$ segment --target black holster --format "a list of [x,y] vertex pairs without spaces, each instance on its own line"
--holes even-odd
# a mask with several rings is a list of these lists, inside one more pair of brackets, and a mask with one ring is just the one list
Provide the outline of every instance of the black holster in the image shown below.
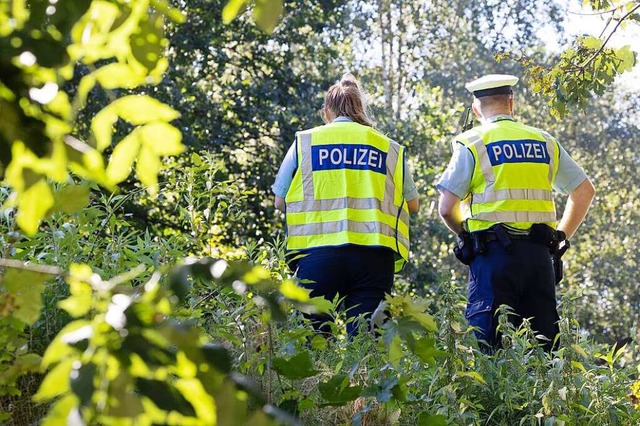
[[563,264],[562,257],[566,251],[570,247],[570,243],[568,240],[564,240],[564,244],[560,244],[558,248],[555,252],[551,252],[551,259],[553,267],[555,278],[556,284],[560,283],[563,278]]
[[570,246],[569,242],[566,238],[566,234],[562,231],[556,230],[545,224],[539,223],[532,225],[530,231],[530,239],[534,242],[544,245],[549,248],[550,255],[555,277],[556,284],[560,283],[563,278],[563,262],[561,258]]
[[457,243],[453,250],[455,256],[462,264],[469,265],[473,259],[475,255],[474,245],[474,241],[471,236],[470,232],[462,231],[458,236]]

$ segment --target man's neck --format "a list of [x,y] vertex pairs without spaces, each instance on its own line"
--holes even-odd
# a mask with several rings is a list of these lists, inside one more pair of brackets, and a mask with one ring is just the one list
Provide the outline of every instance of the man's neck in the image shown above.
[[494,116],[499,115],[507,115],[511,116],[511,111],[507,108],[488,108],[490,109],[482,110],[482,113],[483,119],[487,119]]

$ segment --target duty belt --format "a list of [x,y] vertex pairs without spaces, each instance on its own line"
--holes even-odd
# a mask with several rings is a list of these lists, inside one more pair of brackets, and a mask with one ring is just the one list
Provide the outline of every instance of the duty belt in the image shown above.
[[[495,241],[500,241],[500,237],[494,232],[490,231],[480,231],[476,234],[486,242]],[[507,232],[507,237],[511,240],[530,240],[529,234],[516,234]]]

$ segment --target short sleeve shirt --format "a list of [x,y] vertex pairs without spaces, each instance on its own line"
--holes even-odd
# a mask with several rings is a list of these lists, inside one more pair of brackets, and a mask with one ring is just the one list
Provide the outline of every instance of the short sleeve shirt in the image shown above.
[[[289,149],[281,165],[272,188],[273,193],[278,196],[285,198],[290,186],[297,167],[297,158],[296,145],[294,142]],[[405,154],[404,161],[403,195],[406,200],[411,200],[418,197],[418,192],[415,184]],[[349,117],[338,117],[333,122],[339,122],[352,121]]]
[[[460,142],[455,141],[453,155],[445,171],[436,183],[436,187],[440,190],[445,189],[453,193],[461,199],[463,199],[468,195],[475,165],[475,160],[470,149]],[[560,153],[559,158],[558,169],[555,180],[552,185],[555,190],[564,194],[569,194],[583,182],[588,177],[583,169],[573,160],[562,146],[558,143]]]

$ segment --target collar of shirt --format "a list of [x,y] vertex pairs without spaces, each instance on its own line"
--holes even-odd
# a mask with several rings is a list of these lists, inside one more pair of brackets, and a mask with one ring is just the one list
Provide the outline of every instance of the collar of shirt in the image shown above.
[[499,114],[487,118],[482,120],[483,125],[484,124],[488,124],[504,120],[515,121],[515,120],[511,115],[505,114]]
[[340,117],[336,117],[332,122],[353,122],[353,121],[350,117],[346,116],[338,116]]

